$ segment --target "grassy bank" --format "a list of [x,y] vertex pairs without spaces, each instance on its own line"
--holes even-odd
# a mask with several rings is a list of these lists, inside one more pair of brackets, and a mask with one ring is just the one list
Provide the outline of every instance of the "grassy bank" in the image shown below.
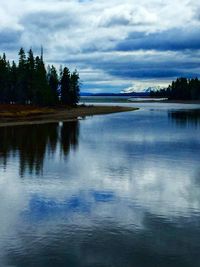
[[46,123],[71,120],[81,117],[90,116],[104,114],[129,111],[137,110],[137,108],[126,107],[114,106],[99,106],[87,105],[89,106],[82,105],[75,107],[44,108],[26,105],[0,105],[0,126],[7,126],[16,125]]

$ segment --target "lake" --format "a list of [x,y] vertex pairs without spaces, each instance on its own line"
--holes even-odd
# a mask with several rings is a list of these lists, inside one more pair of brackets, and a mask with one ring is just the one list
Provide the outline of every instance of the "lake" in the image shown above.
[[0,128],[0,266],[5,267],[102,267],[195,267],[200,266],[200,128],[200,105],[145,103],[129,103],[126,105],[140,107],[137,111],[90,117],[70,122]]

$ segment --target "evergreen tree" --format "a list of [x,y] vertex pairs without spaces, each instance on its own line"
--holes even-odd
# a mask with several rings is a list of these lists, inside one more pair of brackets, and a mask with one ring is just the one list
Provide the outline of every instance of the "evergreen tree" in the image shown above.
[[63,104],[70,105],[72,103],[72,99],[71,99],[72,97],[70,93],[70,72],[68,68],[66,67],[63,69],[61,81],[60,83],[61,87],[61,103]]
[[79,101],[80,97],[80,90],[79,75],[76,69],[71,75],[71,86],[70,90],[71,96],[71,104],[73,105],[77,105]]
[[17,90],[18,76],[18,72],[17,67],[15,62],[13,60],[10,72],[10,97],[11,95],[10,101],[11,103],[15,103],[17,100]]
[[191,79],[189,82],[189,88],[192,101],[193,100],[199,100],[200,98],[200,82],[196,77],[195,79]]
[[172,81],[172,84],[168,86],[168,88],[166,89],[162,89],[158,91],[152,91],[151,94],[152,97],[167,97],[172,100],[199,100],[200,98],[200,80],[197,78],[189,80],[186,78],[177,78],[176,81]]
[[51,102],[51,94],[49,84],[48,86],[47,75],[46,71],[42,57],[40,58],[37,56],[35,60],[36,72],[36,77],[35,75],[36,81],[36,91],[34,97],[34,103],[40,105],[49,105]]
[[52,99],[52,103],[55,105],[58,104],[59,100],[58,93],[58,86],[59,84],[58,75],[55,67],[52,64],[51,69],[49,66],[47,77],[48,75],[48,82],[50,87]]
[[0,102],[2,103],[6,103],[8,99],[7,97],[8,89],[8,84],[9,72],[8,68],[9,64],[6,60],[6,56],[4,53],[2,58],[0,58]]
[[67,105],[76,105],[79,100],[80,89],[79,80],[79,76],[76,70],[71,75],[68,68],[60,69],[60,78],[54,66],[48,67],[48,73],[46,70],[45,65],[43,59],[43,53],[41,50],[41,56],[34,58],[33,51],[30,49],[28,52],[27,58],[23,48],[21,48],[18,54],[19,58],[18,65],[13,61],[11,65],[9,61],[6,60],[6,55],[0,56],[0,103],[17,103],[24,104],[47,105],[56,105],[60,103]]
[[35,67],[35,61],[33,53],[31,49],[30,49],[28,53],[27,64],[26,63],[27,71],[27,99],[28,103],[32,103],[35,93],[36,90],[35,85]]
[[24,104],[26,103],[27,99],[27,65],[25,52],[23,48],[21,48],[18,55],[19,55],[18,73],[18,87],[17,102]]

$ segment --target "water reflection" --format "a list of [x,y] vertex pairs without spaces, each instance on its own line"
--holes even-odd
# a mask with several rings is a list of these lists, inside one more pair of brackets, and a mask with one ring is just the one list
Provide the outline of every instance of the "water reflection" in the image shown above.
[[168,113],[170,119],[174,121],[180,126],[186,126],[184,127],[191,125],[191,124],[197,127],[198,126],[200,125],[200,109],[195,109],[193,110],[184,110],[172,111]]
[[[22,247],[26,247],[22,255],[15,251],[9,252],[7,256],[11,267],[14,262],[17,267],[35,266],[40,267],[46,266],[51,267],[59,266],[62,267],[68,266],[73,267],[87,266],[96,267],[100,266],[105,267],[109,266],[118,267],[148,267],[153,267],[157,266],[162,267],[197,267],[200,263],[197,251],[189,249],[194,246],[194,242],[198,244],[199,240],[196,234],[199,226],[199,222],[197,222],[196,227],[191,229],[190,224],[185,223],[185,229],[178,227],[169,221],[166,221],[162,218],[154,217],[150,214],[146,213],[144,217],[144,222],[147,226],[145,231],[141,231],[128,230],[122,231],[119,225],[115,222],[109,223],[89,229],[76,230],[74,226],[63,225],[60,232],[56,233],[57,238],[54,236],[47,236],[46,240],[41,240],[37,247],[32,247],[28,237],[24,236],[21,242]],[[30,252],[40,257],[32,257],[32,263],[30,266]],[[195,248],[199,250],[199,246]]]
[[[91,267],[106,266],[122,267],[153,267],[157,266],[162,267],[195,267],[200,266],[200,202],[199,163],[200,140],[198,128],[192,124],[184,129],[168,118],[168,110],[176,110],[168,108],[161,110],[155,105],[154,109],[142,109],[136,112],[114,114],[106,116],[94,117],[80,122],[81,130],[79,135],[79,124],[52,124],[47,127],[36,129],[45,131],[46,140],[43,149],[43,175],[38,176],[33,167],[32,176],[25,172],[26,180],[19,177],[12,159],[14,153],[16,162],[21,162],[19,149],[21,140],[12,143],[7,151],[7,167],[5,173],[0,167],[0,266],[7,267],[13,266],[18,267],[34,266],[41,267],[67,266],[74,267],[86,266]],[[72,153],[72,149],[78,146],[76,153]],[[4,140],[9,144],[12,134],[9,138]],[[38,156],[34,156],[33,165],[34,165]],[[40,143],[40,132],[36,135]],[[25,165],[30,166],[27,159]],[[18,132],[20,128],[14,128]]]
[[0,127],[0,159],[6,169],[8,158],[17,156],[19,159],[20,171],[20,175],[23,176],[27,169],[30,174],[34,173],[38,175],[42,173],[44,160],[46,154],[54,154],[59,147],[61,155],[68,156],[70,149],[76,149],[78,145],[79,131],[79,122],[75,120],[70,122],[45,124],[37,125],[28,125],[13,127]]

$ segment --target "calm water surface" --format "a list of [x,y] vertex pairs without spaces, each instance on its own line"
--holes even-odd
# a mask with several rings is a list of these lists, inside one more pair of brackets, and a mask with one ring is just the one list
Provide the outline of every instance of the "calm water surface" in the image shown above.
[[141,106],[139,111],[91,117],[74,122],[0,128],[0,267],[80,267],[112,267],[200,267],[200,118],[200,107],[195,105],[145,104],[127,104]]

